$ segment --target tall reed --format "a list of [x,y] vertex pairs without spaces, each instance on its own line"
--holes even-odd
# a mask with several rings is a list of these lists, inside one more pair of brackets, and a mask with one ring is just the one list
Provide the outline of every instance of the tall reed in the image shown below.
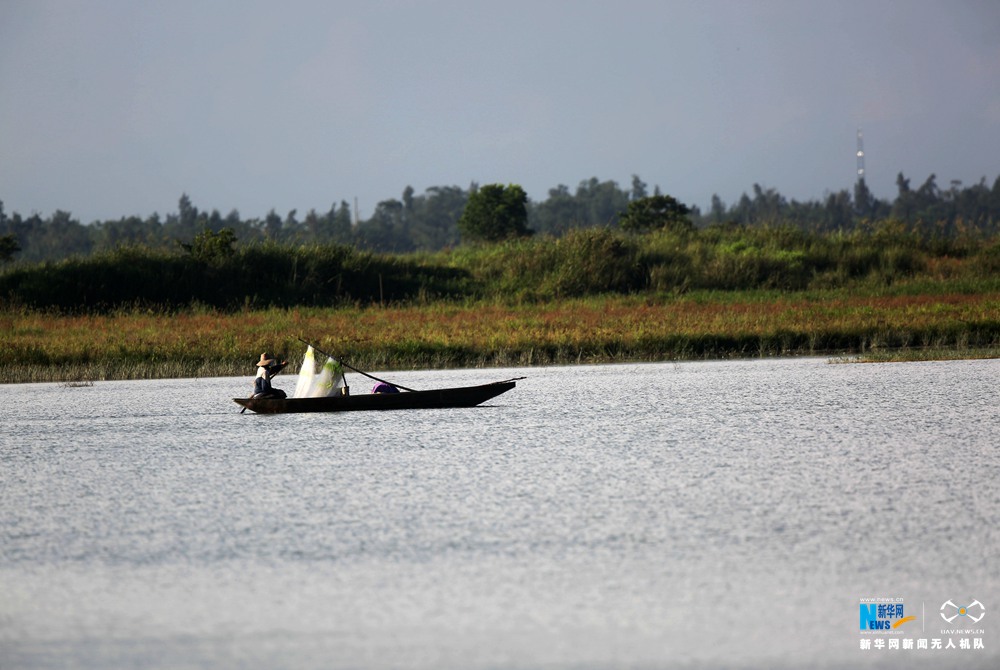
[[908,294],[904,285],[858,293],[841,289],[798,293],[693,291],[683,294],[588,297],[549,302],[496,300],[465,304],[441,303],[413,306],[270,309],[232,312],[201,308],[178,311],[127,310],[107,315],[64,315],[26,310],[3,312],[0,321],[7,330],[7,356],[0,364],[0,382],[35,380],[72,380],[252,374],[259,354],[265,350],[297,363],[304,348],[299,336],[363,368],[382,369],[525,365],[859,352],[897,348],[954,347],[1000,349],[1000,291],[985,293],[945,292]]

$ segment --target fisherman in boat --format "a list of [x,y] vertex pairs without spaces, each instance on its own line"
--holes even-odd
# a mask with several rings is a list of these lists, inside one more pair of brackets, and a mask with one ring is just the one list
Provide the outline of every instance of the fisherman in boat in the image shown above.
[[286,398],[287,394],[283,390],[272,388],[271,379],[283,369],[289,363],[286,361],[279,362],[266,352],[261,354],[260,360],[257,364],[258,370],[254,382],[254,391],[253,398]]

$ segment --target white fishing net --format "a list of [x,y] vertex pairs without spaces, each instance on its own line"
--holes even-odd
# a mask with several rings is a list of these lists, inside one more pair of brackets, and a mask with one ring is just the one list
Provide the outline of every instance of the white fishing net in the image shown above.
[[294,394],[295,398],[338,396],[346,385],[342,367],[333,358],[329,358],[317,371],[317,362],[313,347],[309,346],[306,350],[300,370]]

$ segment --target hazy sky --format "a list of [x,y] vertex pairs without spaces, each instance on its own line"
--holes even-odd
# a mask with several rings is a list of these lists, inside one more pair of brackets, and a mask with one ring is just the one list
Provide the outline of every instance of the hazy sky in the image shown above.
[[517,182],[535,202],[547,198],[549,189],[595,177],[629,187],[633,174],[688,204],[706,209],[714,193],[730,205],[757,183],[790,199],[811,200],[854,185],[856,131],[863,128],[868,184],[878,197],[894,198],[896,173],[903,172],[916,188],[933,172],[940,187],[959,179],[966,185],[1000,176],[1000,3],[995,0],[734,1],[616,0],[411,0],[267,0],[0,0],[0,197],[8,214],[67,210],[83,221],[174,212],[185,191],[200,210],[239,211],[244,218],[318,209],[356,198],[364,219],[381,199],[398,198],[408,184],[419,194],[434,186]]

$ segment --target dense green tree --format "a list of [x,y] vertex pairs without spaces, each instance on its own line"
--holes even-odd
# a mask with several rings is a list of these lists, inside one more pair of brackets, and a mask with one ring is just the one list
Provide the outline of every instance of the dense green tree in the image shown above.
[[217,263],[234,255],[235,251],[236,236],[233,230],[229,228],[224,228],[216,232],[207,227],[195,236],[192,243],[180,245],[196,260],[208,263]]
[[458,222],[458,227],[464,237],[471,241],[481,241],[494,242],[515,237],[524,237],[532,234],[527,225],[527,195],[521,186],[514,184],[506,186],[499,184],[489,184],[481,187],[470,194],[464,211]]
[[9,261],[13,256],[13,255],[21,250],[16,238],[13,234],[9,234],[0,236],[0,263]]
[[626,211],[622,213],[619,219],[619,224],[622,229],[634,232],[667,229],[681,231],[688,231],[693,229],[693,225],[688,216],[691,212],[690,208],[668,195],[657,195],[643,198],[629,202]]
[[4,206],[2,200],[0,200],[0,263],[9,261],[15,253],[22,251],[16,235],[12,233],[8,233],[4,234],[3,232],[7,227],[7,217],[4,211]]

